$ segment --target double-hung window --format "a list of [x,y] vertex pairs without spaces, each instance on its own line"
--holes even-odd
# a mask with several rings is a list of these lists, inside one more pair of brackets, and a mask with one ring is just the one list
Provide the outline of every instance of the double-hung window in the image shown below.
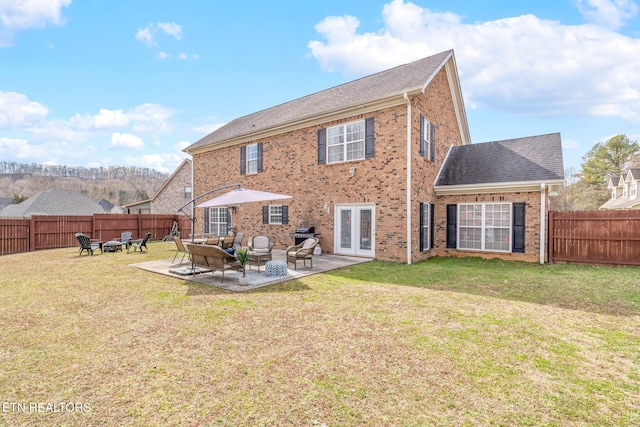
[[479,203],[475,204],[459,204],[458,221],[459,226],[458,247],[461,249],[470,249],[492,251],[511,251],[511,223],[512,215],[510,203]]
[[185,186],[184,189],[184,198],[187,199],[191,199],[192,197],[192,187],[190,186]]
[[270,205],[269,208],[269,223],[272,224],[282,224],[282,217],[283,219],[282,211],[282,205]]
[[258,144],[252,144],[247,146],[246,151],[246,174],[256,174],[258,171]]
[[212,207],[207,209],[209,213],[208,222],[208,230],[204,231],[211,234],[220,236],[224,236],[228,234],[229,211],[227,207]]
[[363,120],[354,122],[332,127],[327,129],[327,139],[328,163],[335,163],[363,159],[365,158],[365,123]]
[[633,182],[632,180],[630,196],[633,199],[635,199],[637,195],[637,186],[638,183],[635,179]]
[[429,121],[425,117],[421,115],[420,148],[420,152],[422,156],[428,158],[430,157],[431,139],[431,125]]

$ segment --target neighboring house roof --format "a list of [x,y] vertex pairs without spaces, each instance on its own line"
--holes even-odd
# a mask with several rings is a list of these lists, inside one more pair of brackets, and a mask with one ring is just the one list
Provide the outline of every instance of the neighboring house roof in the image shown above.
[[623,189],[625,185],[629,185],[640,180],[640,168],[632,168],[627,171],[627,173],[613,176],[609,179],[608,188],[610,190],[616,189],[616,198],[611,198],[598,208],[601,210],[629,209],[640,209],[640,198],[639,198],[636,189],[636,193],[633,197],[629,187],[626,198],[624,195]]
[[434,187],[437,193],[450,192],[462,193],[468,191],[495,191],[501,188],[523,189],[535,186],[540,190],[540,184],[558,184],[563,182],[564,178],[561,138],[559,133],[550,134],[460,146],[452,146],[439,173]]
[[[279,133],[288,130],[291,125],[299,127],[330,120],[332,115],[340,113],[344,114],[365,108],[369,111],[374,111],[384,106],[405,103],[404,94],[412,95],[423,92],[430,82],[444,66],[447,70],[462,140],[465,144],[470,143],[469,131],[459,83],[453,50],[449,50],[444,52],[362,78],[236,119],[230,122],[183,150],[192,153],[213,145],[224,145],[260,136],[264,133],[271,132]],[[389,104],[392,100],[396,104]]]
[[103,198],[97,202],[103,208],[105,212],[109,212],[113,209],[115,205],[111,202],[108,200]]
[[191,172],[191,159],[184,159],[183,161],[156,192],[151,198],[139,201],[124,205],[122,205],[122,208],[136,208],[134,207],[149,209],[150,207],[150,203],[158,197],[166,187],[182,169],[184,167],[188,167]]
[[0,216],[9,217],[30,217],[33,215],[92,215],[96,213],[105,213],[104,209],[97,203],[91,200],[79,192],[70,190],[46,190],[38,193],[26,200],[18,204],[9,205],[0,211]]

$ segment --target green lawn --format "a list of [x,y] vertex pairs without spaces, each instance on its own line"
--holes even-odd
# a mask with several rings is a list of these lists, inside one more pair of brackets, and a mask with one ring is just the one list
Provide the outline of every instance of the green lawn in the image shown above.
[[[568,265],[538,265],[490,260],[440,258],[410,266],[376,261],[244,293],[233,293],[140,270],[128,264],[172,257],[173,243],[151,243],[149,253],[115,253],[78,257],[75,247],[0,257],[0,426],[160,426],[246,426],[250,425],[333,426],[483,426],[487,425],[640,426],[640,284],[638,268],[609,268]],[[47,402],[60,411],[60,402],[83,405],[83,412],[47,411]],[[43,412],[29,411],[29,405],[39,403]],[[17,402],[28,410],[17,410]]]

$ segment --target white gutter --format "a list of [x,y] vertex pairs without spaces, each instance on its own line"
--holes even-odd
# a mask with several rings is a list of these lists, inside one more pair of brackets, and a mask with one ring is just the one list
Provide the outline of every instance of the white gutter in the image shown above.
[[407,264],[412,264],[412,239],[411,228],[412,214],[411,216],[412,208],[412,191],[411,170],[412,172],[411,163],[412,156],[411,143],[411,138],[412,134],[411,129],[412,115],[411,102],[406,91],[403,96],[407,104],[407,216],[406,214],[407,222]]
[[540,227],[540,264],[544,264],[545,243],[546,235],[545,228],[546,228],[545,224],[546,198],[546,185],[543,181],[540,186],[541,196],[540,206],[541,210]]

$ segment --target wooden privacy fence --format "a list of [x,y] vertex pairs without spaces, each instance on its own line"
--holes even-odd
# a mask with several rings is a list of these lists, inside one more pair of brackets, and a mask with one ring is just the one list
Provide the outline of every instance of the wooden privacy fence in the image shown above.
[[549,212],[549,262],[572,262],[625,265],[635,265],[640,266],[640,210],[617,210],[615,211],[554,212]]
[[131,231],[134,238],[141,238],[148,232],[152,233],[151,240],[160,240],[169,234],[175,220],[183,237],[191,234],[191,222],[189,218],[183,215],[169,214],[132,214],[128,215],[108,214],[95,214],[91,216],[61,216],[51,215],[33,216],[29,219],[0,218],[0,255],[73,246],[79,245],[74,233],[81,232],[92,238],[99,239],[104,242],[120,237],[122,232]]

